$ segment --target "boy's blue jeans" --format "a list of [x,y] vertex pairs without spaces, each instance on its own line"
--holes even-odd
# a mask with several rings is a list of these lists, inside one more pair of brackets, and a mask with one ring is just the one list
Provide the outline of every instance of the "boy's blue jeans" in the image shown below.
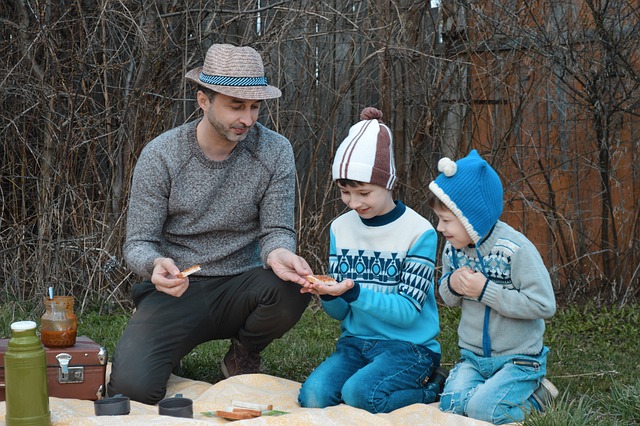
[[461,360],[454,367],[450,373],[445,385],[440,402],[440,409],[445,412],[450,412],[497,424],[523,421],[526,414],[536,408],[529,399],[546,374],[546,360],[549,349],[545,346],[541,353],[535,356],[519,355],[509,355],[493,357],[484,357],[476,355],[470,351],[461,348]]
[[422,386],[423,382],[440,363],[440,354],[435,353],[425,347],[403,341],[369,340],[353,337],[341,337],[337,342],[336,351],[315,369],[303,384],[298,399],[300,406],[310,408],[322,408],[343,403],[374,413],[387,413],[399,408],[416,403],[429,403],[435,400],[436,394]]

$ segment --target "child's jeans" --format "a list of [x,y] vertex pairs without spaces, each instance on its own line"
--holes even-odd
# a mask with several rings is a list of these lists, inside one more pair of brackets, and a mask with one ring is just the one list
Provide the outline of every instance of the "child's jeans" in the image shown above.
[[416,403],[432,403],[436,397],[435,393],[423,387],[423,382],[440,363],[440,354],[435,353],[425,347],[403,341],[367,340],[354,337],[342,337],[337,342],[336,351],[315,369],[303,384],[298,399],[300,406],[310,408],[322,408],[343,403],[375,413],[387,413],[399,408]]
[[470,351],[461,348],[461,360],[454,367],[450,373],[445,385],[440,402],[440,410],[462,415],[496,424],[500,424],[523,421],[526,414],[532,411],[535,407],[529,399],[546,374],[546,360],[549,349],[545,346],[541,353],[535,356],[519,355],[510,355],[491,357],[484,357],[476,355]]

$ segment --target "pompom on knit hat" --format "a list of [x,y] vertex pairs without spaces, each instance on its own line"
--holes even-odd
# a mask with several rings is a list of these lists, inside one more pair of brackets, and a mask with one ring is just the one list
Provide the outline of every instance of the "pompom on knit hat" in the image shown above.
[[441,173],[429,184],[429,188],[440,201],[451,210],[461,222],[472,240],[476,244],[483,240],[497,222],[503,211],[503,189],[501,181],[495,170],[478,154],[476,150],[472,150],[467,156],[455,162],[445,157],[438,162],[438,169]]
[[351,127],[347,136],[338,148],[333,162],[332,171],[333,180],[345,179],[378,185],[389,190],[393,189],[396,182],[396,172],[393,151],[392,137],[390,129],[382,122],[382,112],[375,108],[367,107],[360,114],[361,121]]

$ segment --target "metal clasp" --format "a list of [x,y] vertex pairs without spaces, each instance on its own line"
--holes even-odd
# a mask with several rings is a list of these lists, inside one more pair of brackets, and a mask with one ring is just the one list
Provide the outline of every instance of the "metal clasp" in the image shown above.
[[68,372],[68,366],[72,357],[72,356],[66,353],[61,353],[57,355],[56,356],[56,360],[57,358],[62,374],[67,376]]
[[106,365],[108,361],[108,353],[106,348],[104,347],[100,347],[98,354],[98,358],[100,365]]
[[80,383],[84,382],[84,366],[69,366],[70,361],[72,358],[72,356],[66,353],[61,353],[55,356],[59,363],[58,378],[58,382],[62,384],[69,383]]

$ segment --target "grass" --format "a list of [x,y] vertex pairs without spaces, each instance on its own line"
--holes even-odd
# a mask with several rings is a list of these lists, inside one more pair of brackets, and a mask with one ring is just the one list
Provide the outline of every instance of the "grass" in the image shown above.
[[[548,363],[548,378],[560,389],[560,396],[547,412],[528,417],[524,425],[640,425],[640,374],[638,367],[640,352],[640,312],[638,305],[628,305],[622,308],[601,308],[588,304],[561,308],[547,324],[545,343],[551,350]],[[263,368],[265,373],[301,382],[333,349],[339,334],[339,323],[327,316],[317,304],[313,304],[306,311],[301,320],[291,331],[268,347],[263,354]],[[228,347],[228,341],[214,341],[199,346],[183,359],[179,373],[183,377],[214,383],[222,379],[219,364]],[[87,335],[100,342],[112,353],[129,316],[121,312],[108,315],[89,313],[79,315],[78,334]],[[457,330],[459,310],[440,306],[441,330],[440,341],[443,352],[443,364],[449,369],[458,357]],[[34,308],[7,303],[0,307],[0,332],[7,337],[10,322],[22,319],[33,319],[42,313],[32,314]]]

